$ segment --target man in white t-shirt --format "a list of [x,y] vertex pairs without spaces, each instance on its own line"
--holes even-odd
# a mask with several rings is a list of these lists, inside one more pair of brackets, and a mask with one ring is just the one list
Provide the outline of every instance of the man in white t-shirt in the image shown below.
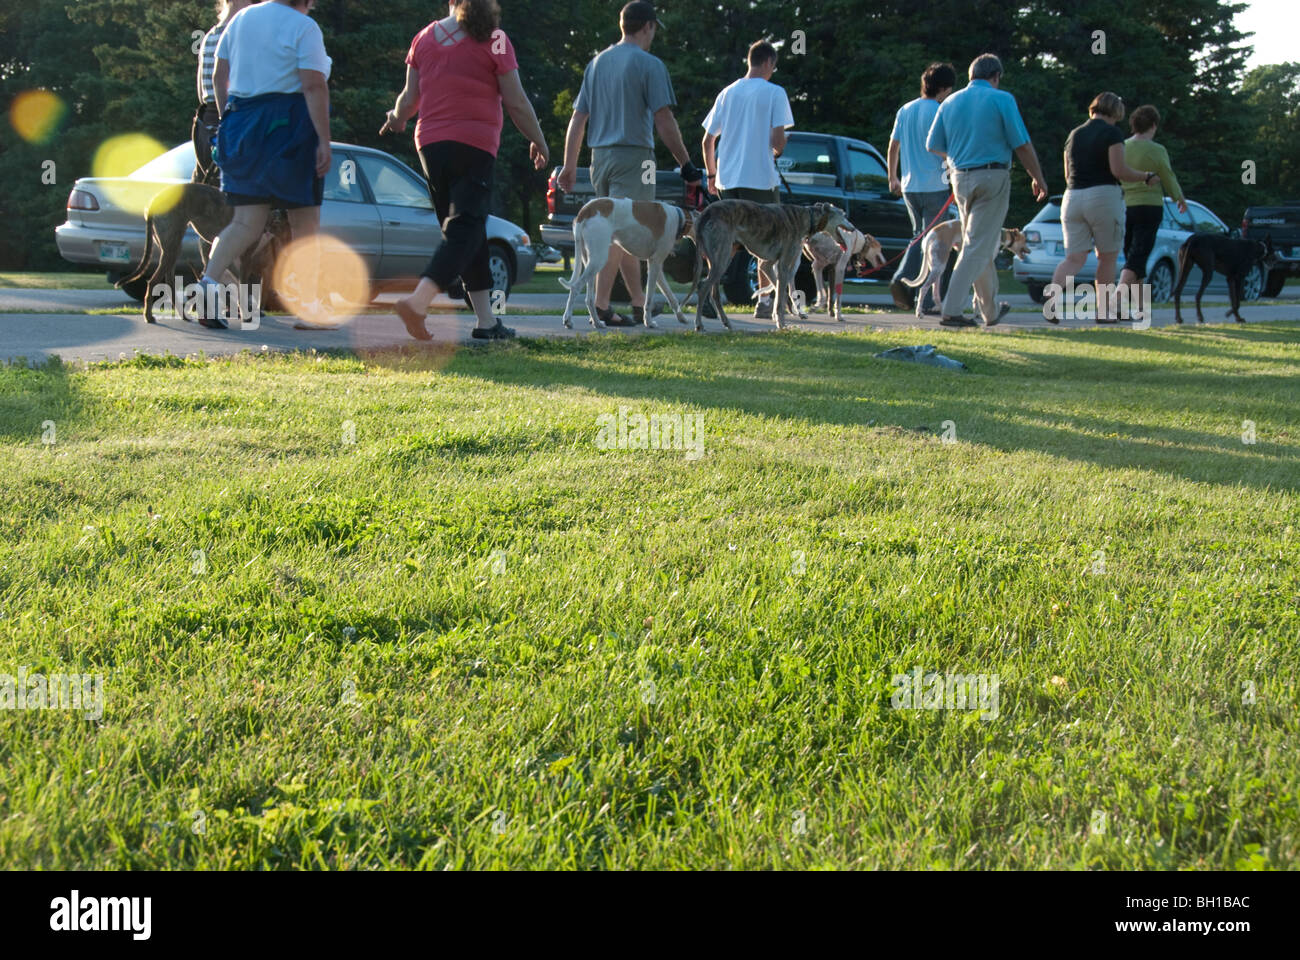
[[[704,121],[703,150],[710,192],[719,193],[723,199],[743,199],[761,203],[779,203],[779,175],[774,161],[786,146],[786,130],[795,124],[785,89],[770,82],[777,60],[777,49],[769,42],[760,40],[751,45],[748,52],[748,73],[722,90]],[[771,294],[760,300],[755,318],[771,318]],[[748,253],[734,257],[730,269],[743,269],[748,262]],[[759,287],[769,286],[769,279],[760,272]]]

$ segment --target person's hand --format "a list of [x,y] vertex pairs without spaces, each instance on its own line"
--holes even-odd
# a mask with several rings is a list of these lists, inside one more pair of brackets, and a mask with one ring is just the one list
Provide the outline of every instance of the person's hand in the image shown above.
[[329,171],[332,165],[332,154],[329,142],[320,142],[317,147],[316,152],[316,175],[323,178]]
[[1041,202],[1047,199],[1049,192],[1046,181],[1042,178],[1034,179],[1031,185],[1031,191],[1035,199]]
[[549,162],[549,151],[544,141],[535,141],[530,143],[529,154],[534,166],[535,170],[541,170],[547,166]]
[[679,168],[682,180],[687,183],[699,183],[703,178],[701,170],[693,165],[688,158]]
[[1180,213],[1187,213],[1187,204],[1185,199],[1180,199],[1177,203],[1177,208]]
[[895,176],[891,176],[889,179],[889,192],[894,195],[902,195],[902,187],[901,180]]
[[718,191],[716,187],[717,175],[716,173],[707,174],[705,190],[711,195],[716,196],[718,195]]
[[385,121],[379,131],[380,135],[391,133],[399,133],[405,130],[406,122],[401,122],[396,112],[391,110],[385,116]]
[[557,184],[563,192],[570,193],[573,191],[576,184],[576,167],[563,166],[560,171],[557,178]]

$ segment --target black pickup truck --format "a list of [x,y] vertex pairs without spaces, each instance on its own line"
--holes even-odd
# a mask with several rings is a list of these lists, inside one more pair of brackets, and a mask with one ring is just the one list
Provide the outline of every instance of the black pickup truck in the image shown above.
[[1281,292],[1288,276],[1300,275],[1300,203],[1291,203],[1280,206],[1252,206],[1245,211],[1241,226],[1241,237],[1262,241],[1266,236],[1270,238],[1278,255],[1278,265],[1268,273],[1263,291],[1265,297],[1275,297]]
[[[888,259],[903,251],[911,237],[911,224],[902,198],[889,194],[886,161],[874,147],[863,141],[835,135],[790,131],[785,150],[776,163],[786,183],[781,187],[781,201],[808,205],[824,201],[840,206],[859,230],[878,239]],[[571,221],[581,206],[594,196],[587,169],[583,167],[579,169],[573,193],[567,194],[557,186],[558,169],[552,173],[547,194],[548,220],[539,227],[542,241],[562,251],[567,263],[573,252]],[[656,199],[687,207],[686,186],[676,171],[659,169],[656,174]],[[748,270],[723,288],[729,302],[749,301],[757,279],[752,256]],[[894,271],[893,263],[867,278],[846,277],[846,282],[857,284],[887,284]],[[816,288],[806,259],[802,264],[795,283],[811,300]]]

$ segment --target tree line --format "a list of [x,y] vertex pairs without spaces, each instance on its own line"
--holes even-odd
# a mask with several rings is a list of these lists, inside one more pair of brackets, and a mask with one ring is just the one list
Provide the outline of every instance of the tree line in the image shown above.
[[[781,0],[688,4],[662,0],[662,28],[652,49],[669,67],[679,104],[676,115],[697,164],[702,121],[718,91],[743,73],[746,47],[761,36],[779,42],[782,53],[774,80],[787,88],[798,128],[855,136],[885,150],[896,107],[917,95],[920,72],[933,60],[949,60],[963,79],[968,61],[986,50],[1000,55],[1007,70],[1002,85],[1016,96],[1054,193],[1064,191],[1061,154],[1067,132],[1086,118],[1087,103],[1101,90],[1114,90],[1132,107],[1153,102],[1164,117],[1158,139],[1168,147],[1183,188],[1232,225],[1248,205],[1300,199],[1300,62],[1246,70],[1247,49],[1231,18],[1246,4],[1207,0],[931,0],[922,9],[912,0]],[[169,146],[187,139],[195,100],[194,31],[207,29],[215,18],[210,0],[28,0],[0,9],[0,105],[6,110],[20,92],[41,87],[58,93],[68,110],[47,143],[25,143],[6,122],[0,142],[0,215],[10,227],[0,238],[0,269],[59,268],[53,236],[74,178],[88,174],[95,146],[116,133],[141,131]],[[334,139],[386,149],[419,169],[411,137],[381,137],[376,133],[404,78],[404,56],[415,33],[447,8],[414,0],[320,0],[314,13],[334,62],[331,83]],[[523,78],[558,166],[565,127],[588,59],[618,38],[618,0],[501,0],[503,26],[516,48]],[[531,170],[524,142],[507,121],[498,162],[495,210],[533,233],[545,215],[546,174]],[[1016,167],[1009,223],[1022,223],[1036,211],[1024,172]],[[660,163],[674,162],[660,146]]]

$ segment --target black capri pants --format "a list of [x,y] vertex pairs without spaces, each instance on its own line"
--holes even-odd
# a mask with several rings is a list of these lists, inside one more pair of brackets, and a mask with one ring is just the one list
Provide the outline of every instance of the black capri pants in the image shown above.
[[490,206],[495,157],[483,150],[458,141],[446,140],[432,143],[420,148],[420,156],[432,201],[442,227],[443,241],[422,273],[445,292],[457,276],[461,277],[466,291],[490,290],[492,285],[486,227]]
[[1127,207],[1124,243],[1125,260],[1123,269],[1132,271],[1139,280],[1145,279],[1147,271],[1147,264],[1157,238],[1157,232],[1162,222],[1164,211],[1163,206],[1145,205]]

